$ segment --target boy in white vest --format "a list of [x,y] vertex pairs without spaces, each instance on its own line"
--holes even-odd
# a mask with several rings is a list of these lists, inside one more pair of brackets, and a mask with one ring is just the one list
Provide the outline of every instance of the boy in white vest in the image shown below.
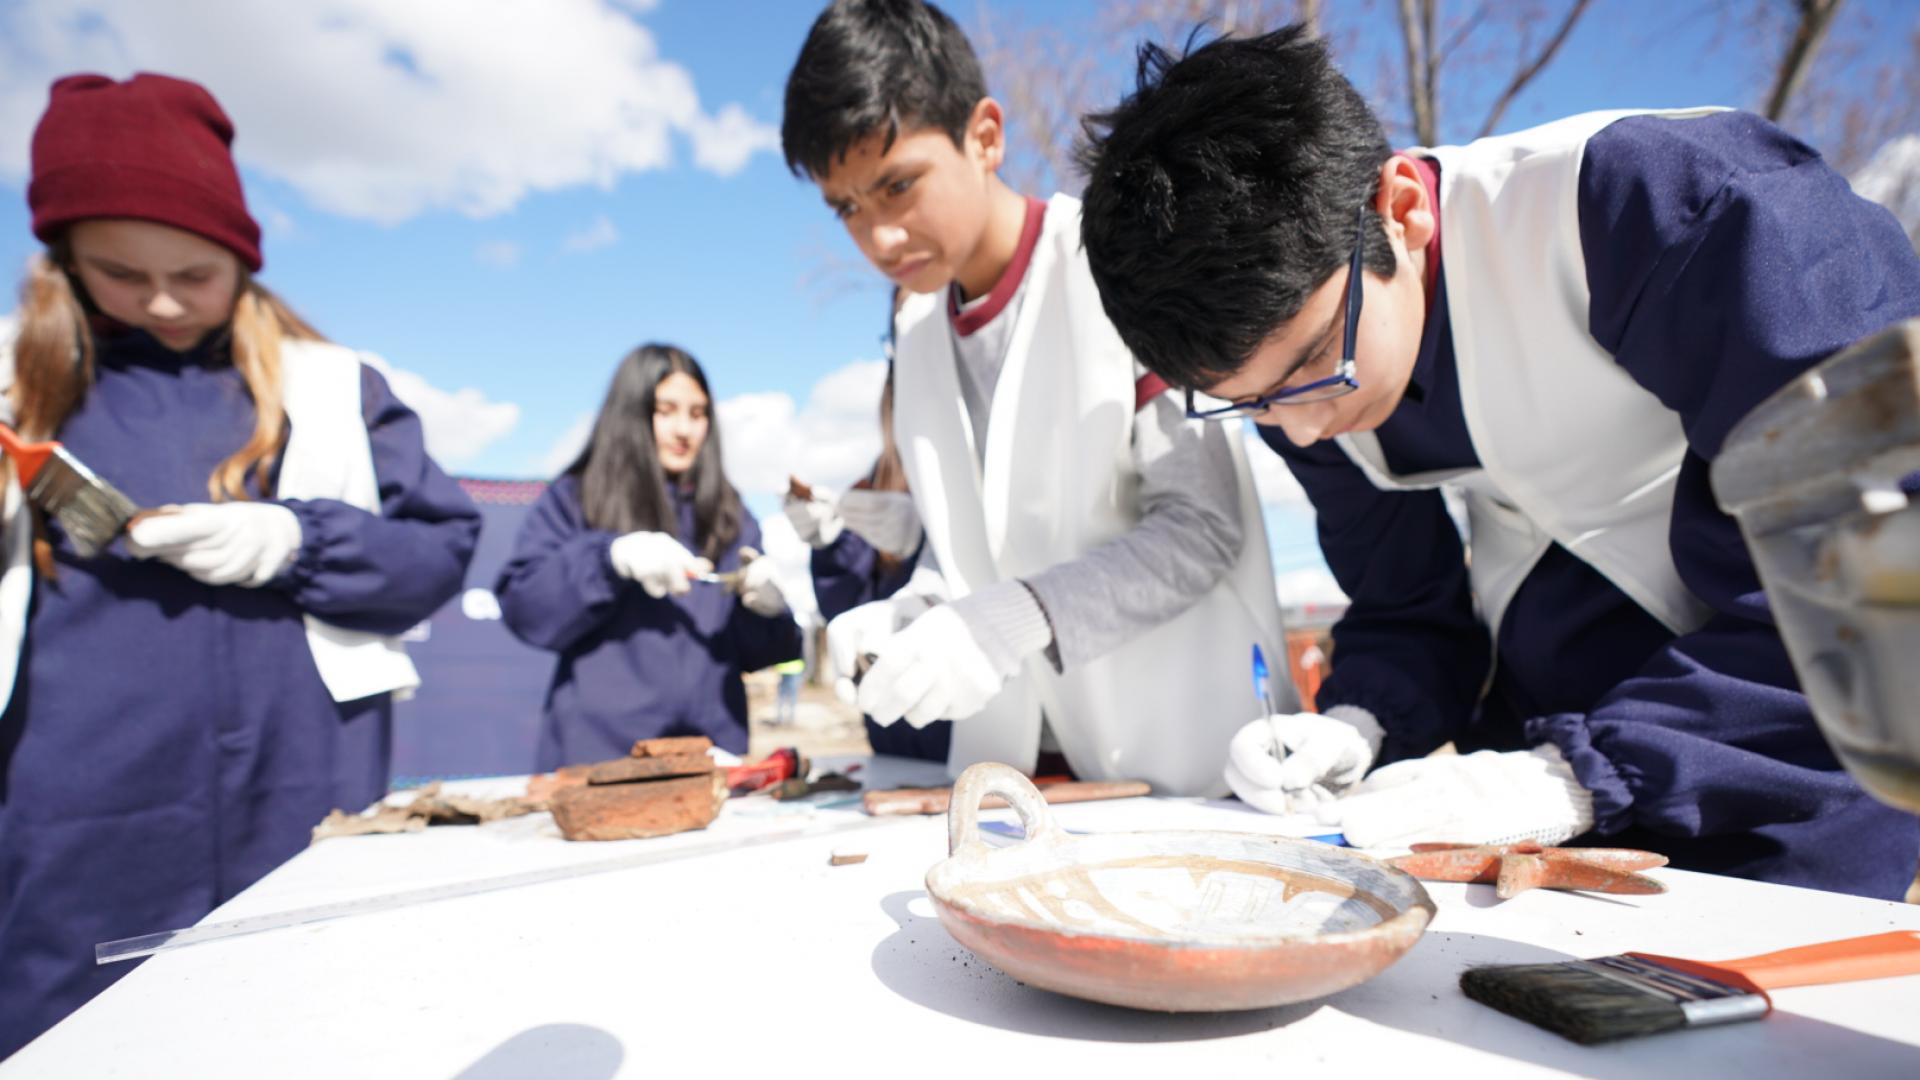
[[920,0],[840,0],[815,21],[788,81],[782,143],[791,168],[813,181],[869,261],[912,295],[895,315],[895,433],[927,542],[913,581],[894,597],[846,612],[828,627],[837,673],[845,688],[868,659],[856,701],[879,724],[954,719],[949,769],[994,759],[1031,772],[1056,745],[1071,772],[1085,778],[1137,777],[1178,795],[1221,790],[1226,738],[1257,709],[1247,687],[1251,646],[1284,655],[1268,549],[1238,432],[1186,420],[1179,403],[1135,363],[1104,316],[1079,245],[1078,202],[1062,195],[1045,202],[1013,192],[996,174],[1006,152],[1003,111],[987,92],[972,48],[947,14]]
[[[1894,898],[1914,879],[1920,822],[1870,800],[1837,763],[1815,728],[1735,524],[1715,507],[1707,468],[1732,425],[1769,393],[1836,350],[1920,309],[1920,264],[1891,215],[1858,197],[1813,151],[1758,117],[1724,110],[1591,114],[1463,146],[1392,152],[1369,110],[1313,38],[1295,26],[1253,39],[1213,41],[1180,58],[1148,45],[1135,93],[1093,122],[1083,234],[1106,309],[1137,358],[1188,394],[1191,415],[1254,418],[1314,501],[1323,552],[1353,606],[1334,632],[1333,672],[1318,695],[1319,714],[1276,714],[1234,737],[1226,777],[1244,801],[1275,812],[1315,807],[1355,843],[1561,841],[1590,832],[1668,853],[1677,866]],[[1469,525],[1466,550],[1442,501],[1444,487],[1463,494]],[[1450,740],[1460,756],[1423,757]]]

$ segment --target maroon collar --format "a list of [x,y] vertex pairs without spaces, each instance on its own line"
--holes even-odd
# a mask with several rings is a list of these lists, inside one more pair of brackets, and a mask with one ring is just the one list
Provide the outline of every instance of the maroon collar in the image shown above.
[[1418,171],[1429,197],[1434,223],[1434,231],[1426,248],[1427,268],[1425,287],[1426,302],[1430,309],[1434,296],[1434,283],[1438,281],[1441,261],[1441,241],[1440,176],[1437,164],[1429,159],[1409,154]]
[[969,336],[990,323],[1004,309],[1018,289],[1028,267],[1042,229],[1046,207],[1044,201],[1028,196],[1021,235],[1013,257],[979,307],[964,312],[960,310],[958,282],[948,286],[948,309],[950,320],[956,333],[963,337]]

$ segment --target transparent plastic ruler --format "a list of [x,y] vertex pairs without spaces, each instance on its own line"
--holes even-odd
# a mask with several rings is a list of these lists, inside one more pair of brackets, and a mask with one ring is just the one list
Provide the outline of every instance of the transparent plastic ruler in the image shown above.
[[853,832],[885,825],[926,819],[918,817],[882,816],[813,823],[800,828],[669,847],[594,862],[580,863],[262,914],[96,944],[96,964],[103,965],[211,942],[313,923],[397,909],[420,904],[643,867],[804,839]]

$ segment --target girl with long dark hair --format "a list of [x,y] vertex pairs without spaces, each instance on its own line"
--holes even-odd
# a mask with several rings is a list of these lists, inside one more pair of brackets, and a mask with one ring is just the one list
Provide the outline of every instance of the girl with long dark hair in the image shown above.
[[[496,586],[507,626],[525,642],[560,654],[546,703],[537,764],[538,769],[625,755],[635,740],[671,735],[705,735],[727,750],[744,754],[748,739],[744,673],[801,656],[800,632],[774,579],[774,562],[749,553],[761,545],[759,527],[725,477],[708,380],[694,358],[674,346],[649,343],[628,354],[617,368],[586,449],[534,505]],[[708,579],[738,573],[736,585]]]

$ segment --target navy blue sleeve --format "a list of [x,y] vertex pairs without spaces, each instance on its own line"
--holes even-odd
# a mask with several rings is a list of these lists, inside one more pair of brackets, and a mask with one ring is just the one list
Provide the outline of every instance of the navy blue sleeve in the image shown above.
[[459,591],[480,530],[479,512],[459,486],[427,455],[418,416],[396,398],[378,372],[362,365],[362,407],[381,504],[379,516],[334,499],[285,500],[300,522],[303,543],[294,563],[275,583],[290,591],[301,608],[343,628],[385,634],[398,634],[429,616]]
[[897,562],[890,570],[883,568],[877,550],[850,530],[843,530],[834,542],[826,547],[814,549],[811,554],[810,567],[816,603],[823,617],[829,620],[861,604],[890,597],[906,584],[919,557],[919,551]]
[[829,620],[860,605],[883,597],[876,595],[874,578],[877,561],[877,551],[851,531],[843,529],[837,538],[825,547],[812,549],[810,560],[811,579],[817,606],[823,618]]
[[1889,212],[1859,198],[1813,151],[1757,116],[1726,113],[1688,121],[1638,117],[1617,122],[1590,140],[1580,174],[1579,223],[1591,295],[1590,331],[1627,372],[1681,417],[1690,448],[1679,473],[1669,539],[1681,580],[1716,613],[1702,628],[1678,637],[1585,715],[1559,714],[1529,720],[1529,739],[1557,743],[1594,796],[1597,825],[1603,833],[1638,824],[1670,835],[1701,836],[1811,819],[1862,797],[1820,739],[1735,522],[1718,510],[1709,484],[1709,465],[1733,425],[1761,400],[1813,364],[1894,321],[1920,314],[1920,262]]
[[[754,671],[802,657],[801,630],[790,611],[771,616],[759,615],[736,600],[728,622],[728,631],[734,643],[742,671]],[[763,551],[762,535],[756,519],[743,508],[740,534],[735,545]]]
[[511,554],[493,587],[501,605],[503,622],[516,637],[538,648],[562,652],[612,615],[624,583],[610,564],[610,549],[615,533],[587,527],[579,497],[577,478],[565,474],[549,485],[524,519]]
[[1323,442],[1304,448],[1292,446],[1278,428],[1261,427],[1260,435],[1285,461],[1315,507],[1321,552],[1352,605],[1334,628],[1333,669],[1315,699],[1319,710],[1344,703],[1369,709],[1387,732],[1379,762],[1422,756],[1455,737],[1470,716],[1490,663],[1492,644],[1474,613],[1462,541],[1438,491],[1381,491],[1335,443]]

